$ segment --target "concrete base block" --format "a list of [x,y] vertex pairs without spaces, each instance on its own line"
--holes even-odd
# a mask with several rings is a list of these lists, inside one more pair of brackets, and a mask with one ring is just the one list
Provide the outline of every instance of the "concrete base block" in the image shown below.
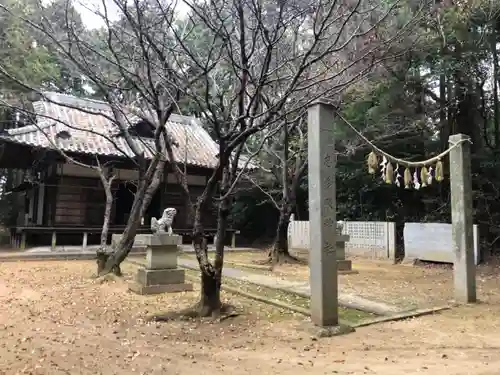
[[352,271],[352,261],[350,260],[337,260],[337,269],[339,272],[344,271]]
[[350,269],[352,270],[338,270],[338,274],[340,275],[344,275],[359,274],[359,271],[357,270]]
[[140,234],[136,235],[134,244],[142,244],[148,246],[177,246],[182,244],[182,236],[176,235],[170,235],[166,233],[162,233],[158,234]]
[[304,329],[312,336],[316,338],[325,338],[329,337],[338,336],[350,333],[355,332],[355,329],[349,325],[341,324],[335,326],[321,327],[316,325],[309,321],[303,324],[302,327]]
[[152,270],[143,268],[139,268],[137,272],[137,282],[140,284],[145,286],[160,285],[181,284],[185,282],[185,270],[181,269],[168,269]]
[[337,260],[344,260],[346,259],[345,246],[346,242],[344,238],[345,237],[349,238],[347,237],[349,236],[339,236],[343,238],[340,241],[337,237],[336,250],[336,256]]
[[134,245],[131,250],[131,253],[146,253],[146,249],[148,249],[144,246],[136,246]]
[[414,266],[418,259],[411,257],[404,257],[400,264],[402,265],[409,266]]
[[342,246],[338,246],[336,252],[336,257],[338,261],[344,260],[346,259],[345,248],[344,243]]
[[137,283],[129,283],[129,290],[137,294],[142,295],[146,295],[166,293],[173,293],[189,291],[193,291],[193,285],[186,283],[177,284],[161,285],[153,285],[147,286],[141,285]]
[[177,245],[171,245],[153,246],[151,245],[147,247],[146,254],[146,262],[145,267],[148,269],[176,269],[177,267],[178,253],[179,249]]

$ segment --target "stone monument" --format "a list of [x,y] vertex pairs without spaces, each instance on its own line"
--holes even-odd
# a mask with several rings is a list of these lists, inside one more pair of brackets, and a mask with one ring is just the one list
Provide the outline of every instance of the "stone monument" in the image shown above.
[[[135,281],[129,285],[129,289],[134,292],[141,295],[188,291],[193,290],[193,285],[185,282],[185,270],[178,268],[177,257],[178,257],[179,247],[182,243],[182,237],[178,235],[173,234],[172,227],[172,223],[176,213],[176,209],[168,208],[164,210],[163,215],[158,221],[154,217],[151,222],[151,228],[154,234],[142,234],[136,235],[134,242],[134,246],[146,246],[146,261],[144,266],[138,269]],[[113,235],[113,241],[118,241],[120,235]]]

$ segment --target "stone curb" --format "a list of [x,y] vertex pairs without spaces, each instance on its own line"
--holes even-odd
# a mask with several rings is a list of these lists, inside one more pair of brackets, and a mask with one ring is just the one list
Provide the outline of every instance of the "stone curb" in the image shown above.
[[[269,299],[265,297],[243,291],[239,289],[222,284],[221,289],[230,293],[231,293],[243,296],[244,297],[274,306],[280,308],[288,310],[306,316],[310,317],[310,311],[307,309],[292,305],[273,299]],[[339,321],[340,324],[352,326],[352,325],[342,320]],[[186,275],[186,279],[187,278],[194,282],[197,281],[193,277]]]
[[[344,296],[339,296],[339,305],[346,308],[354,309],[371,313],[378,315],[391,316],[395,314],[402,313],[404,310],[399,309],[395,306],[389,306],[389,304],[387,309],[379,303],[374,302],[367,300],[365,304],[358,301],[353,301],[354,297],[348,295]],[[310,298],[309,294],[300,292],[295,290],[291,288],[275,286],[270,286],[266,284],[259,284],[253,281],[247,280],[244,278],[236,278],[227,276],[223,276],[230,278],[240,281],[251,283],[262,286],[266,287],[273,288],[280,291],[297,295],[306,298]],[[198,267],[193,267],[186,265],[180,265],[178,266],[188,269],[199,271]]]
[[380,323],[403,320],[422,316],[435,314],[453,308],[450,306],[442,306],[440,307],[421,309],[410,310],[405,312],[395,314],[391,316],[387,316],[370,319],[360,322],[354,325],[355,328],[367,326]]
[[241,268],[258,270],[267,271],[272,271],[272,268],[269,266],[263,265],[240,263],[236,262],[232,262],[224,261],[225,265],[236,267],[240,267]]
[[[231,252],[246,252],[255,253],[264,252],[264,250],[257,249],[253,248],[243,248],[236,247],[238,248],[225,247],[224,251]],[[182,247],[186,247],[188,245],[181,245],[181,249],[179,253],[182,254],[195,254],[194,248],[190,247],[186,248],[182,248]],[[208,253],[215,253],[215,248],[210,248],[210,246],[207,250]]]
[[[349,323],[340,319],[338,324],[349,326],[353,328],[359,328],[381,323],[404,320],[422,316],[435,314],[443,311],[451,309],[451,306],[442,306],[440,307],[412,310],[392,315],[393,316],[386,316],[369,319],[356,323]],[[235,294],[280,308],[288,310],[310,317],[310,311],[307,309],[292,305],[279,301],[273,299],[269,299],[261,296],[246,292],[239,289],[224,285],[222,285],[220,289]],[[196,281],[193,277],[186,275],[191,281]]]
[[[92,260],[96,259],[96,252],[60,252],[58,253],[29,253],[21,255],[4,256],[0,256],[0,263],[5,262],[14,262],[37,261],[46,261],[69,260]],[[144,252],[136,252],[129,254],[129,257],[141,257],[147,254]]]
[[[342,296],[339,292],[339,305],[343,307],[362,311],[367,312],[378,315],[385,316],[392,316],[395,314],[403,312],[407,310],[402,309],[398,309],[397,306],[387,305],[387,309],[378,302],[371,301],[361,297],[355,297],[350,295],[346,295]],[[292,293],[305,298],[310,298],[309,294],[298,291],[292,289],[276,287],[276,288],[285,292]],[[354,298],[358,299],[358,301],[353,301]],[[363,299],[363,302],[360,302],[359,299]]]

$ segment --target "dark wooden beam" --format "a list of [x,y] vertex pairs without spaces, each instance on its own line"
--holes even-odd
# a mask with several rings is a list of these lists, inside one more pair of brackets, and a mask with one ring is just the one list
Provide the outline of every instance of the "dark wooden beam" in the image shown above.
[[[61,164],[66,162],[65,157],[55,150],[40,148],[4,141],[0,141],[0,168],[9,169],[27,169],[31,168],[36,164],[50,165],[57,164]],[[99,155],[98,157],[101,164],[109,164],[115,168],[130,170],[136,170],[137,166],[132,159],[123,157]],[[81,153],[68,152],[67,155],[79,162],[89,165],[97,165],[96,160],[96,155],[92,155]],[[209,168],[189,165],[186,169],[189,174],[204,176],[210,176],[213,171]]]

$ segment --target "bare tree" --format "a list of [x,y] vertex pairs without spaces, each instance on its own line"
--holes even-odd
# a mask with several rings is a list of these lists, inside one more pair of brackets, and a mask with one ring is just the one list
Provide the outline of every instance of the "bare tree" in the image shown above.
[[[100,237],[100,246],[97,252],[97,275],[100,275],[103,271],[105,269],[109,254],[109,250],[107,244],[110,220],[113,202],[113,195],[112,188],[113,180],[117,177],[109,173],[109,169],[105,169],[99,162],[98,158],[96,158],[97,164],[97,169],[105,194],[105,208],[102,229]],[[121,269],[119,264],[113,267],[111,271],[117,276],[121,276]]]
[[[130,251],[141,219],[161,181],[168,160],[166,149],[176,147],[165,126],[171,114],[178,109],[177,103],[185,94],[187,88],[210,70],[216,59],[207,60],[202,68],[191,69],[178,59],[178,45],[183,42],[187,35],[183,30],[177,30],[175,4],[171,3],[167,5],[153,1],[136,1],[132,3],[122,0],[113,0],[113,5],[118,11],[118,21],[112,22],[106,3],[103,1],[101,10],[95,13],[106,26],[96,30],[87,30],[75,21],[71,0],[67,0],[63,13],[65,20],[62,34],[60,26],[56,31],[44,4],[38,3],[40,17],[37,22],[12,13],[8,7],[0,4],[0,11],[17,16],[40,35],[51,50],[58,54],[61,64],[65,64],[68,70],[78,73],[88,81],[106,103],[106,108],[85,108],[66,102],[62,103],[44,95],[39,88],[30,86],[0,63],[0,75],[29,90],[35,91],[49,102],[101,117],[115,125],[126,142],[126,149],[119,148],[110,135],[99,131],[92,131],[93,135],[104,138],[115,145],[120,153],[134,162],[139,174],[137,188],[129,217],[121,240],[113,252],[107,254],[105,264],[100,271],[102,275],[118,268]],[[154,142],[139,141],[132,136],[129,128],[139,121],[149,124],[154,132]],[[62,122],[66,126],[79,131],[89,131],[54,116],[51,121]],[[17,109],[26,113],[26,107]],[[40,44],[37,48],[46,48]]]
[[[419,16],[412,16],[383,38],[376,38],[376,34],[392,23],[394,18],[402,13],[400,1],[373,4],[368,0],[356,0],[349,3],[323,0],[304,1],[284,0],[276,3],[271,1],[221,0],[208,2],[201,0],[185,0],[189,10],[182,23],[176,18],[175,5],[161,0],[113,0],[120,13],[120,21],[110,22],[105,4],[101,15],[107,27],[91,36],[81,35],[71,26],[70,12],[66,12],[67,34],[63,41],[52,35],[50,25],[44,18],[38,23],[27,21],[30,26],[47,36],[68,64],[90,80],[109,105],[109,111],[95,113],[115,123],[123,134],[139,172],[138,188],[122,241],[107,261],[103,273],[108,272],[123,261],[130,250],[141,215],[151,198],[150,194],[163,173],[165,162],[171,165],[187,197],[189,193],[186,174],[174,157],[173,144],[165,125],[180,99],[187,98],[219,145],[218,161],[202,194],[190,208],[193,219],[193,242],[201,273],[201,299],[198,307],[201,315],[219,314],[221,308],[220,291],[224,251],[224,240],[234,189],[254,155],[244,155],[246,141],[262,144],[260,132],[270,135],[282,126],[296,122],[293,117],[301,114],[303,108],[316,99],[325,96],[334,96],[367,74],[376,65],[386,59],[391,46],[409,33]],[[156,133],[150,162],[127,131],[132,119],[141,119],[151,124]],[[202,219],[216,202],[218,209],[218,222],[215,260],[212,264],[208,259]],[[1,68],[0,73],[15,79]]]
[[273,245],[269,251],[266,263],[270,263],[274,266],[279,263],[295,262],[300,261],[289,253],[288,231],[291,215],[295,209],[298,189],[307,169],[307,120],[305,112],[303,115],[295,117],[290,124],[285,118],[284,124],[279,124],[280,131],[276,137],[268,138],[264,141],[258,157],[258,164],[259,168],[257,172],[250,171],[245,174],[244,178],[265,195],[279,213],[277,228]]
[[[252,142],[258,145],[255,154],[264,144],[262,132],[269,134],[283,126],[296,123],[292,116],[302,116],[304,107],[316,99],[325,96],[334,96],[370,72],[372,68],[385,59],[392,44],[408,34],[418,16],[410,17],[383,40],[373,36],[401,11],[398,2],[373,5],[370,1],[357,0],[349,4],[319,0],[304,2],[297,1],[263,2],[238,0],[206,2],[199,0],[186,0],[190,11],[185,24],[197,37],[182,42],[180,34],[174,33],[187,65],[199,68],[207,73],[198,85],[192,87],[187,94],[197,112],[201,114],[207,126],[219,145],[218,164],[208,182],[204,192],[193,206],[194,216],[193,235],[195,251],[201,270],[201,289],[200,313],[206,315],[218,312],[221,308],[219,295],[224,253],[224,240],[234,189],[253,156],[245,154],[245,142]],[[212,264],[208,259],[202,218],[214,200],[218,205],[218,223],[215,260]],[[217,45],[218,65],[207,71],[206,65],[214,51],[207,52],[200,46]],[[177,167],[176,174],[187,196],[188,188],[181,170]],[[299,170],[306,167],[299,161]]]
[[[408,33],[423,15],[416,7],[416,13],[406,18],[402,23],[386,21],[387,17],[401,15],[399,7],[404,8],[403,3],[397,1],[384,7],[364,1],[354,1],[347,4],[333,4],[321,2],[305,5],[300,16],[291,12],[286,12],[297,21],[303,15],[304,23],[293,24],[280,34],[280,40],[274,48],[273,58],[281,63],[264,73],[257,71],[255,77],[270,75],[273,79],[263,83],[258,82],[259,87],[249,91],[258,92],[262,105],[259,114],[265,116],[272,111],[274,117],[267,118],[268,127],[280,128],[278,136],[272,138],[262,131],[252,135],[253,141],[247,143],[247,149],[260,152],[258,166],[261,172],[267,172],[271,177],[248,172],[244,176],[266,195],[280,213],[274,244],[269,253],[267,262],[273,264],[298,260],[289,254],[287,231],[291,214],[295,208],[297,191],[307,167],[306,109],[311,102],[320,97],[331,99],[337,105],[341,105],[343,92],[361,83],[362,78],[380,70],[381,63],[393,62],[410,51],[415,38]],[[319,55],[321,59],[304,68],[304,57],[310,53],[311,59]],[[290,90],[291,72],[299,72],[297,85]],[[316,43],[318,25],[321,31],[313,52],[310,47]],[[270,179],[275,183],[269,190],[269,185]],[[280,103],[280,98],[285,98],[285,103]],[[245,92],[242,96],[250,96]],[[229,53],[235,53],[233,48]]]

